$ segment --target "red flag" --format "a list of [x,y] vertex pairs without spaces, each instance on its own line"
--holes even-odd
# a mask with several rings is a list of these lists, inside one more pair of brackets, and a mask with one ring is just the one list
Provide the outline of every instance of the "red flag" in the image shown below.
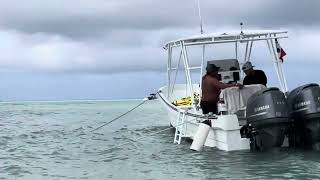
[[279,59],[280,59],[283,64],[283,58],[286,54],[286,53],[280,45],[277,39],[275,39],[276,47]]

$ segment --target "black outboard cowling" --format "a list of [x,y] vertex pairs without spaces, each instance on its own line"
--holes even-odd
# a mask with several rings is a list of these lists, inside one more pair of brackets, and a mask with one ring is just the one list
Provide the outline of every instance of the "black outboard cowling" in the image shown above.
[[320,88],[318,84],[311,84],[303,85],[291,91],[288,97],[288,101],[290,108],[290,116],[293,120],[293,130],[290,137],[290,145],[309,148],[320,149]]
[[246,111],[247,122],[247,126],[249,130],[250,135],[249,136],[251,140],[250,146],[252,150],[259,150],[268,149],[274,147],[281,147],[284,141],[285,136],[288,126],[289,122],[288,113],[288,108],[286,99],[283,93],[277,88],[267,88],[259,91],[255,93],[248,99]]

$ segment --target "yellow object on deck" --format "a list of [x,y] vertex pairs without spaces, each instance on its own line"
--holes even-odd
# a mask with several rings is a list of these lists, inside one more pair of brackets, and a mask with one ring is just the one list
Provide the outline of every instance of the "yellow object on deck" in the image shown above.
[[[171,103],[176,106],[191,106],[192,104],[192,100],[190,96],[185,97],[174,101]],[[199,102],[199,94],[197,93],[193,93],[194,98],[195,102]]]

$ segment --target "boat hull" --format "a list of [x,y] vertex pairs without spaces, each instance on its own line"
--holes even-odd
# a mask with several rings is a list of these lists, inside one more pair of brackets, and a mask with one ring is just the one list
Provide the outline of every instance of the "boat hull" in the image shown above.
[[[246,138],[241,138],[240,130],[241,126],[239,124],[238,119],[236,115],[220,115],[215,118],[211,120],[211,128],[209,132],[208,136],[205,142],[205,146],[211,147],[215,147],[221,150],[227,151],[244,150],[250,150],[250,140]],[[175,106],[165,97],[166,87],[162,87],[158,92],[159,98],[162,103],[167,110],[168,118],[169,123],[174,127],[181,125],[178,121],[180,112],[186,112],[186,117],[184,122],[182,125],[183,132],[182,135],[183,138],[188,138],[193,139],[201,122],[206,120],[206,116],[202,115],[201,111],[196,111],[195,108],[189,107],[179,107]]]

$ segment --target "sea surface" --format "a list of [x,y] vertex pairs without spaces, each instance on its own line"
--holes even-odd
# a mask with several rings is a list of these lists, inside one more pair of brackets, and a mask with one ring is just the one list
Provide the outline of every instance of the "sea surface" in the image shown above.
[[201,152],[194,152],[189,150],[190,142],[184,141],[179,145],[173,144],[174,131],[166,130],[168,126],[165,110],[158,101],[149,101],[126,116],[96,131],[90,132],[95,128],[136,106],[142,100],[133,100],[129,101],[81,101],[59,102],[0,102],[0,179],[21,179],[26,180],[59,179],[114,179],[118,180],[167,179],[262,179],[320,179],[320,152],[285,149],[280,149],[269,152],[252,152],[248,151],[226,152],[207,147]]

